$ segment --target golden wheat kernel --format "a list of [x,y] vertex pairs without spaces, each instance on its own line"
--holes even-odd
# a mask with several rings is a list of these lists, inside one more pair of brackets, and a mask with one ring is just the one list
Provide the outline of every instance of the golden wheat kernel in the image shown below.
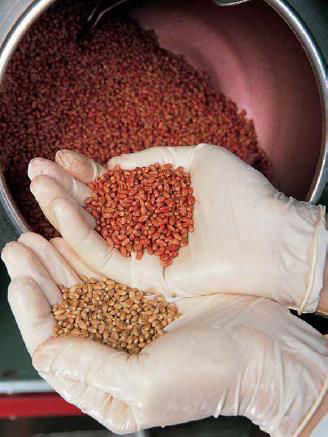
[[98,328],[99,333],[102,334],[103,334],[104,330],[105,330],[105,326],[103,325],[99,325]]
[[112,332],[110,338],[111,336],[111,339],[117,340],[119,337],[118,333],[115,331]]
[[78,329],[74,329],[71,331],[71,335],[75,336],[79,336],[80,334],[80,330]]
[[60,321],[65,320],[67,316],[65,315],[67,314],[60,314],[56,315],[56,314],[54,315],[56,320]]
[[120,316],[120,320],[123,321],[126,319],[127,315],[124,311],[122,312],[121,312]]
[[60,315],[65,313],[65,310],[61,308],[58,308],[57,304],[56,306],[55,306],[53,311],[54,315]]
[[136,326],[134,326],[132,330],[132,334],[136,336],[139,336],[139,332],[140,334],[138,327]]
[[131,290],[129,293],[129,297],[132,301],[135,297],[135,291]]
[[153,328],[156,329],[160,326],[160,321],[156,320],[154,321],[153,321],[151,325],[152,325]]

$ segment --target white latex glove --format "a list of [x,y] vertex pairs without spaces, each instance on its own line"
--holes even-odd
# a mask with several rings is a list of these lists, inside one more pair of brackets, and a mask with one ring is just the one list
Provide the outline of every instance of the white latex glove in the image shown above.
[[217,415],[241,415],[247,417],[274,437],[288,437],[298,435],[316,410],[327,388],[328,366],[328,353],[327,340],[310,326],[290,314],[288,310],[269,300],[246,296],[218,295],[179,299],[177,303],[182,316],[165,329],[166,334],[147,346],[139,355],[130,356],[89,340],[68,337],[51,338],[54,323],[49,304],[58,303],[60,296],[56,283],[71,286],[79,281],[78,273],[94,276],[62,239],[55,239],[50,243],[36,234],[23,234],[18,243],[9,243],[1,253],[12,280],[9,289],[9,301],[19,327],[36,369],[67,401],[73,403],[114,432],[125,433],[149,427],[170,425]]
[[175,166],[182,166],[191,173],[193,190],[196,200],[194,212],[195,231],[189,235],[189,246],[182,248],[171,266],[165,269],[160,265],[159,258],[145,254],[140,262],[133,257],[125,258],[116,250],[109,247],[103,238],[95,232],[93,219],[80,206],[91,192],[84,184],[101,175],[106,169],[75,152],[65,151],[58,152],[55,163],[39,158],[32,160],[29,167],[29,175],[32,180],[31,189],[44,212],[72,248],[78,253],[88,265],[101,274],[144,290],[155,289],[168,296],[190,296],[210,294],[220,292],[254,295],[266,297],[302,312],[313,312],[318,304],[326,254],[325,207],[315,206],[286,197],[275,189],[264,176],[221,147],[201,144],[197,146],[173,148],[165,147],[153,148],[140,152],[116,157],[109,161],[108,166],[112,167],[118,164],[126,170],[155,163],[171,163]]

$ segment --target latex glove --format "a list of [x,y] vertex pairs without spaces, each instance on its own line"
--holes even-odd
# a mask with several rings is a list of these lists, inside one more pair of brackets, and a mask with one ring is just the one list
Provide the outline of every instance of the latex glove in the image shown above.
[[195,231],[189,235],[189,246],[182,248],[171,266],[165,269],[160,265],[159,258],[145,254],[141,261],[137,261],[134,256],[125,259],[117,250],[111,248],[94,230],[94,222],[80,206],[91,191],[83,184],[102,174],[106,169],[74,152],[62,151],[57,153],[56,163],[39,158],[32,160],[29,167],[29,175],[32,180],[31,189],[46,215],[73,249],[80,254],[85,262],[101,274],[144,290],[155,289],[166,295],[188,296],[209,294],[218,292],[248,294],[266,297],[302,312],[313,312],[318,304],[326,253],[326,238],[324,208],[315,206],[286,197],[275,189],[264,176],[223,148],[203,144],[195,147],[163,148],[153,148],[140,152],[113,158],[108,163],[109,168],[119,164],[124,170],[156,163],[171,163],[175,166],[182,166],[191,173],[193,187],[196,200],[194,212]]
[[298,435],[317,408],[326,391],[328,372],[328,353],[327,340],[310,326],[290,314],[288,310],[269,300],[246,296],[218,295],[179,299],[177,303],[182,316],[165,329],[166,334],[147,346],[139,355],[130,356],[89,340],[74,337],[51,338],[54,322],[49,305],[59,301],[60,295],[56,283],[71,286],[77,282],[79,270],[85,275],[94,276],[60,238],[49,243],[36,234],[29,233],[22,236],[17,243],[9,243],[1,254],[12,279],[9,289],[9,301],[19,327],[36,369],[67,401],[73,403],[114,432],[125,433],[155,426],[165,426],[222,414],[246,416],[272,436],[287,437]]

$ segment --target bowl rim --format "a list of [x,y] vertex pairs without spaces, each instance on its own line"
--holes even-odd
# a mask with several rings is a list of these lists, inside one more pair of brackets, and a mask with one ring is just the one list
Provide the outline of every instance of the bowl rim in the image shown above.
[[[322,117],[322,141],[320,149],[320,153],[312,183],[305,199],[313,204],[318,202],[328,181],[328,90],[326,86],[327,78],[328,74],[325,68],[325,61],[318,45],[306,24],[297,12],[284,0],[265,0],[268,5],[282,18],[295,34],[303,48],[312,67],[317,84],[318,91],[320,96]],[[47,8],[53,4],[57,0],[28,0],[26,8],[14,24],[6,36],[0,48],[0,85],[4,77],[6,69],[11,57],[19,42],[29,28],[33,23]],[[0,165],[0,200],[5,212],[19,234],[32,230],[31,228],[19,210],[7,185],[2,167]]]
[[292,30],[300,43],[310,63],[317,83],[317,87],[319,94],[321,106],[321,124],[322,128],[320,153],[315,172],[311,185],[306,195],[305,200],[311,203],[318,203],[328,182],[328,90],[327,85],[328,73],[323,55],[309,28],[301,17],[297,12],[289,3],[284,0],[265,0],[268,5],[270,5]]

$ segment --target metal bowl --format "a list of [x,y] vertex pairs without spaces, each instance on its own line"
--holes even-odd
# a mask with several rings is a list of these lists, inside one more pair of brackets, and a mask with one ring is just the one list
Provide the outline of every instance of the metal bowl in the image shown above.
[[[297,198],[315,202],[319,200],[328,179],[327,149],[328,141],[328,110],[327,69],[323,54],[323,42],[328,33],[317,1],[299,0],[293,6],[293,1],[273,0],[255,0],[250,2],[227,0],[195,0],[191,2],[186,0],[164,0],[151,2],[132,11],[144,28],[154,28],[162,45],[176,53],[184,54],[188,61],[196,67],[207,71],[216,87],[230,97],[254,119],[260,145],[266,152],[273,163],[274,183],[280,190]],[[33,22],[52,4],[55,0],[0,0],[0,93],[8,62],[17,45]],[[29,226],[15,204],[1,172],[0,174],[0,198],[6,214],[19,233],[28,230]],[[238,6],[221,8],[217,4],[226,4],[245,3]],[[305,21],[310,17],[309,26]]]

